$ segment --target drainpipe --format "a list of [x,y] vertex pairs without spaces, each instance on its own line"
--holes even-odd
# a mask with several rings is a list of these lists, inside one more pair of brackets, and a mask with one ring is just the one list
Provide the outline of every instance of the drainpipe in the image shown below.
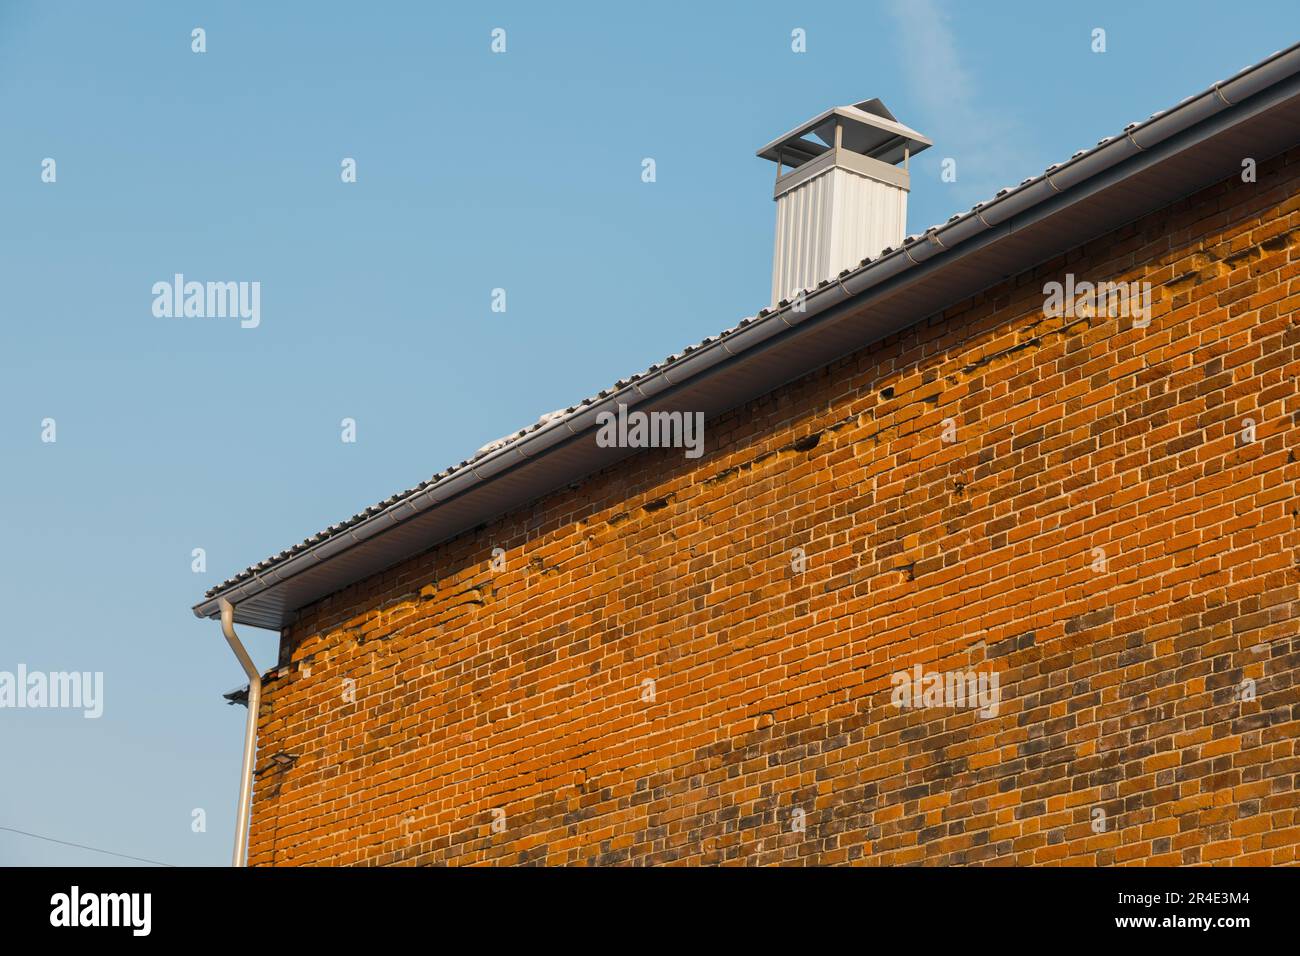
[[220,600],[222,631],[227,641],[243,668],[249,680],[248,699],[248,714],[245,730],[240,789],[232,867],[245,867],[246,863],[252,784],[256,746],[257,725],[261,693],[261,677],[235,632],[233,624],[234,606],[224,598]]

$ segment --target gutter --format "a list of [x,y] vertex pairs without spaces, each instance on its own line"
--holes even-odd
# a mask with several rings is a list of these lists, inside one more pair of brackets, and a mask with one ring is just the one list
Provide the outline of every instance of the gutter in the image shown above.
[[240,788],[232,866],[237,868],[247,866],[246,861],[251,805],[253,771],[256,748],[257,728],[262,686],[260,675],[234,630],[234,606],[224,598],[220,598],[221,625],[224,636],[244,670],[249,682],[247,694],[248,712],[245,729]]
[[226,601],[242,602],[389,529],[489,481],[568,440],[592,431],[601,412],[616,412],[620,403],[632,408],[732,362],[815,319],[829,319],[851,300],[905,275],[934,258],[972,240],[990,241],[1006,237],[1028,224],[1027,215],[1073,187],[1107,185],[1100,178],[1114,168],[1146,153],[1145,161],[1154,161],[1152,150],[1193,127],[1300,72],[1300,43],[1283,50],[1165,111],[1083,151],[937,227],[907,238],[901,245],[806,292],[800,305],[783,298],[775,309],[765,309],[736,327],[628,380],[597,402],[588,403],[475,459],[464,462],[435,481],[411,491],[367,518],[335,528],[324,540],[296,552],[290,549],[258,572],[257,565],[223,585],[192,608],[197,618],[217,617]]

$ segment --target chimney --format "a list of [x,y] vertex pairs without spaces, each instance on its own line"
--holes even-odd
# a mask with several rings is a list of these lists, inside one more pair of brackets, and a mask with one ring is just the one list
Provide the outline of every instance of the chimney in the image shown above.
[[906,201],[909,188],[909,157],[933,145],[929,139],[899,123],[879,98],[848,106],[831,108],[759,150],[757,156],[777,163],[774,199],[778,203],[772,289],[772,305],[804,289],[810,289],[890,247],[898,247],[906,234]]

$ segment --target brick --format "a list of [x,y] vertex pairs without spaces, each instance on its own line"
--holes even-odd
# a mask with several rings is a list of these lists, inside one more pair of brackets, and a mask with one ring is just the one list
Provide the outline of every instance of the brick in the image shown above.
[[[1300,341],[1299,150],[1260,165],[1258,185],[1232,178],[993,288],[709,422],[702,459],[667,450],[643,452],[305,608],[281,635],[280,670],[267,680],[261,714],[250,857],[253,865],[500,864],[1274,864],[1296,862],[1300,843],[1296,582]],[[1045,318],[1041,286],[1067,266],[1080,280],[1153,281],[1155,314],[1145,330],[1122,318]],[[927,671],[997,672],[1001,695],[995,716],[952,707],[896,708],[891,675],[919,664]],[[1255,419],[1258,443],[1242,447],[1236,439],[1245,417]],[[1242,677],[1257,681],[1256,701],[1238,700]],[[941,421],[958,422],[957,442],[941,442]],[[490,567],[494,547],[505,549],[505,570]],[[1107,829],[1093,833],[1094,811],[1105,811]]]

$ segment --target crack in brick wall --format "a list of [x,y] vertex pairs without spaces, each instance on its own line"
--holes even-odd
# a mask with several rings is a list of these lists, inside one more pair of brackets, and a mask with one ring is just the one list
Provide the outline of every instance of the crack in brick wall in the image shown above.
[[[308,607],[282,636],[281,657],[263,700],[250,858],[254,864],[671,864],[1294,863],[1300,843],[1300,637],[1300,506],[1296,506],[1300,353],[1300,152],[1260,165],[1259,183],[1223,182],[984,292],[708,423],[704,458],[685,461],[679,450],[646,451]],[[1092,281],[1150,281],[1155,289],[1150,327],[1102,314],[1046,318],[1042,285],[1069,272]],[[1003,700],[994,717],[950,707],[898,708],[890,676],[913,667],[998,673]],[[1255,421],[1255,440],[1241,441],[1242,419]]]

